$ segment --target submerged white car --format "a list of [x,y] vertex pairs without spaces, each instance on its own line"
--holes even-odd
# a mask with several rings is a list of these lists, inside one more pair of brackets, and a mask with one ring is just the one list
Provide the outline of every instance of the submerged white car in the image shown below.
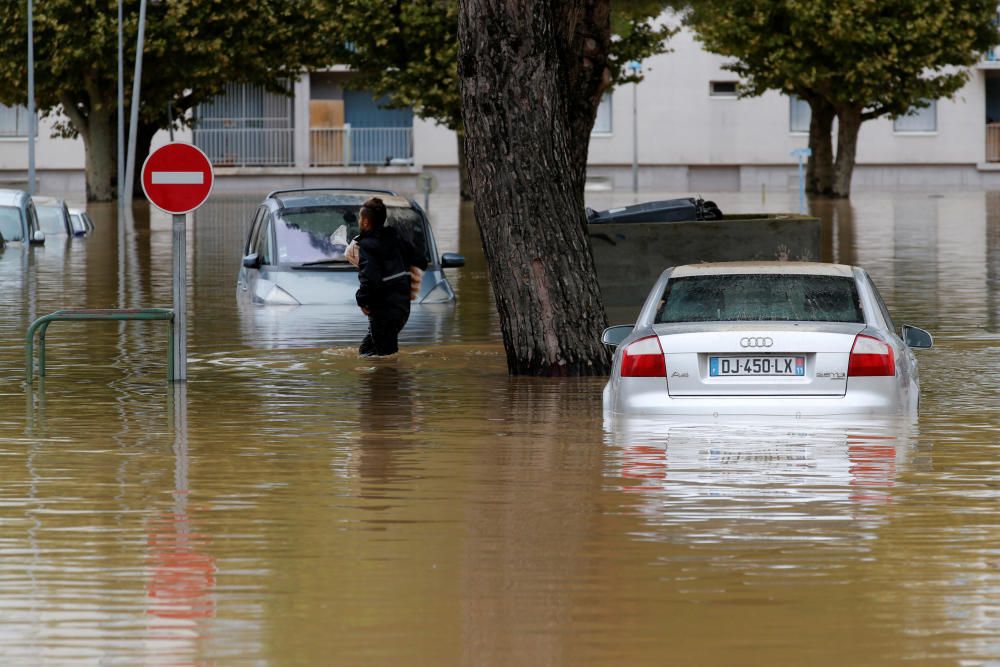
[[889,313],[868,274],[860,268],[834,264],[771,262],[735,262],[681,266],[665,270],[649,293],[635,325],[612,327],[604,332],[603,343],[616,348],[610,380],[604,391],[604,411],[610,415],[778,415],[801,416],[844,415],[915,415],[919,405],[919,376],[913,349],[932,347],[932,335],[921,329],[904,324],[898,336]]

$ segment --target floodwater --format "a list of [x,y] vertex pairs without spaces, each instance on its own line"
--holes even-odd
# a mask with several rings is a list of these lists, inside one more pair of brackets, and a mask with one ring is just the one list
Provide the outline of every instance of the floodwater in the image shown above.
[[[1000,193],[859,193],[851,204],[825,207],[824,255],[868,267],[898,321],[924,326],[936,334],[936,348],[920,353],[924,394],[920,422],[602,423],[599,380],[508,379],[475,224],[454,198],[435,197],[430,205],[441,251],[464,252],[469,264],[451,273],[459,302],[415,315],[401,355],[390,361],[359,360],[353,350],[365,326],[353,310],[237,307],[234,280],[253,199],[212,202],[189,224],[189,383],[174,390],[166,386],[164,323],[53,324],[48,333],[48,378],[30,394],[23,389],[25,329],[32,318],[63,307],[170,306],[171,235],[167,218],[139,213],[119,244],[113,209],[92,207],[96,236],[25,250],[13,245],[0,255],[0,555],[0,665],[329,665],[1000,664]],[[714,197],[725,210],[793,210],[795,197],[733,194]],[[602,208],[631,197],[593,194],[589,203]]]

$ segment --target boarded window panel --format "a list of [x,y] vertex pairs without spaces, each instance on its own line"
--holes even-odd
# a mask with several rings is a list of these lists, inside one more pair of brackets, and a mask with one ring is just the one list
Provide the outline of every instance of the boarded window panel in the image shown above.
[[811,110],[809,104],[804,100],[796,95],[790,95],[789,101],[790,131],[796,133],[808,133],[811,120]]
[[926,108],[911,109],[910,113],[894,120],[894,131],[898,133],[921,132],[937,132],[936,101],[932,101]]

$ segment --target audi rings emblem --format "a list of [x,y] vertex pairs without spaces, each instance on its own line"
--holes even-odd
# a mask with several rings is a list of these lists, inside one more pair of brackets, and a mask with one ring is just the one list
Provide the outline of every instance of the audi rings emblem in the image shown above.
[[773,346],[773,339],[769,337],[745,337],[740,340],[741,347],[746,348],[769,348]]

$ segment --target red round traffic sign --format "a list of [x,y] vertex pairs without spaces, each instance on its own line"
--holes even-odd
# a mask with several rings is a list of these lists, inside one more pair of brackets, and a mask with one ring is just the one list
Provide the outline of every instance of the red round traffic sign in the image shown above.
[[145,160],[141,173],[141,179],[143,190],[151,203],[165,212],[175,214],[184,214],[197,209],[208,197],[213,187],[214,177],[211,162],[203,152],[193,145],[182,143],[169,143],[152,152]]

